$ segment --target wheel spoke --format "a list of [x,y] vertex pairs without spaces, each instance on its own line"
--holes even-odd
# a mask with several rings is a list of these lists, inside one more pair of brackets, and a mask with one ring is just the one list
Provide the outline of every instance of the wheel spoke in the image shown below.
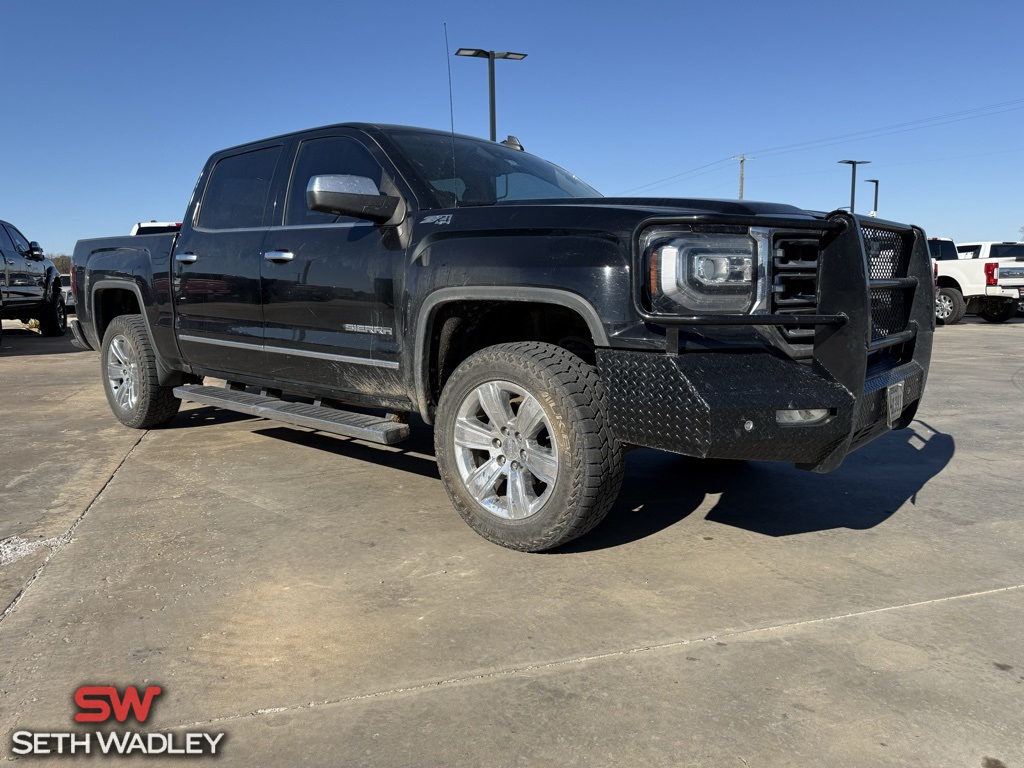
[[540,446],[530,445],[525,450],[526,455],[523,461],[527,469],[539,480],[549,485],[553,484],[557,476],[558,462],[553,452]]
[[497,480],[502,474],[503,466],[495,457],[487,461],[474,470],[466,480],[466,489],[481,503],[494,493],[494,486]]
[[119,338],[115,338],[111,344],[109,349],[111,354],[116,358],[117,362],[124,366],[128,366],[128,361],[123,351],[123,340]]
[[506,495],[509,515],[510,519],[522,519],[528,517],[531,513],[531,503],[528,488],[528,479],[523,469],[509,471]]
[[108,379],[112,382],[120,381],[123,377],[123,368],[116,363],[108,361],[107,370]]
[[117,389],[115,393],[115,400],[118,406],[122,408],[128,408],[128,399],[130,383],[130,380],[125,380]]
[[509,404],[509,393],[505,391],[494,382],[488,382],[478,387],[476,391],[480,404],[488,418],[495,428],[506,425],[512,420],[512,413]]
[[486,451],[491,449],[493,439],[499,434],[496,429],[492,429],[475,419],[460,417],[456,422],[454,433],[454,441],[457,446],[464,449]]
[[539,402],[531,396],[526,395],[519,409],[515,422],[515,430],[528,438],[535,438],[540,430],[544,425],[544,414]]

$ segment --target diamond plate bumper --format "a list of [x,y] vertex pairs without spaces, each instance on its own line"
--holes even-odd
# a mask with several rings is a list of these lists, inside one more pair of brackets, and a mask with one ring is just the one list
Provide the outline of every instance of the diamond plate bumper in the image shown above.
[[[889,385],[904,381],[903,412],[894,419],[896,428],[906,425],[914,414],[923,389],[924,371],[915,361],[866,379],[861,398],[842,385],[808,367],[766,352],[665,354],[600,348],[597,353],[598,367],[607,389],[611,423],[619,438],[626,443],[700,457],[715,458],[790,461],[813,471],[828,471],[838,466],[847,453],[888,431],[885,394]],[[829,409],[831,415],[823,422],[812,425],[779,425],[776,420],[777,409]]]

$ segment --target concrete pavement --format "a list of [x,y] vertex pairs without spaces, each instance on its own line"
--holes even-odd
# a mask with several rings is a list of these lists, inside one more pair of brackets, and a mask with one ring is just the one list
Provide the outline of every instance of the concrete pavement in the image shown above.
[[1024,320],[996,327],[970,317],[960,325],[940,329],[926,399],[913,428],[881,438],[826,477],[766,463],[719,467],[645,450],[629,454],[624,492],[609,518],[592,534],[553,554],[529,555],[503,550],[477,537],[453,511],[436,476],[430,431],[420,426],[410,442],[388,449],[188,405],[168,428],[137,433],[120,427],[106,408],[97,356],[5,323],[0,364],[0,760],[10,759],[13,732],[73,730],[73,690],[88,682],[163,687],[146,729],[227,732],[221,763],[229,765],[558,766],[1024,766],[1024,533],[1021,453]]

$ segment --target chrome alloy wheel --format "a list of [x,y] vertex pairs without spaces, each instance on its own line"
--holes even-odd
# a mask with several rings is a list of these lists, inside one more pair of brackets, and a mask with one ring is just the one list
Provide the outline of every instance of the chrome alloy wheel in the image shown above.
[[559,460],[557,447],[549,421],[537,399],[522,388],[507,381],[489,381],[473,389],[459,407],[454,428],[455,459],[462,483],[475,500],[487,511],[503,519],[518,520],[528,518],[540,511],[551,495],[558,474]]
[[119,334],[111,340],[106,363],[107,376],[110,390],[118,407],[126,411],[133,411],[138,403],[140,380],[140,368],[138,355],[134,347],[126,336]]
[[940,320],[946,320],[952,315],[953,309],[953,303],[949,296],[939,293],[936,298],[936,317]]

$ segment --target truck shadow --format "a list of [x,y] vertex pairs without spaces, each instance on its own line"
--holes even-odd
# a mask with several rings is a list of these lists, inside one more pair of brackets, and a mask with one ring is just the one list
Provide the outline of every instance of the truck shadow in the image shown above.
[[395,445],[388,446],[365,443],[358,440],[338,435],[277,426],[254,430],[258,434],[275,439],[324,451],[402,471],[441,481],[435,459],[432,432],[420,422],[407,440]]
[[[625,478],[620,496],[606,519],[590,533],[551,552],[578,553],[616,547],[654,535],[709,507],[704,519],[774,538],[841,528],[864,531],[882,523],[907,502],[916,503],[916,494],[949,463],[955,452],[955,438],[917,420],[907,429],[890,433],[848,457],[840,469],[827,475],[813,474],[782,463],[702,460],[645,449],[634,450],[627,455]],[[439,480],[431,430],[414,417],[411,438],[395,446],[380,446],[336,435],[273,425],[253,430],[262,436]],[[202,406],[181,412],[172,426],[184,428],[252,419],[246,415]]]
[[0,339],[0,358],[73,353],[81,354],[87,352],[76,347],[72,343],[72,335],[69,330],[64,336],[54,337],[44,337],[36,331],[17,323],[7,322],[3,328],[3,333]]
[[704,519],[768,536],[779,537],[840,528],[863,530],[879,525],[907,502],[916,503],[916,493],[947,465],[956,451],[953,436],[942,433],[917,420],[909,429],[888,434],[850,456],[839,470],[826,475],[813,474],[781,463],[706,461],[645,450],[637,450],[627,456],[626,478],[619,499],[610,514],[593,532],[554,551],[566,553],[592,551],[621,545],[650,536],[688,517],[704,505],[709,496],[719,495]]

